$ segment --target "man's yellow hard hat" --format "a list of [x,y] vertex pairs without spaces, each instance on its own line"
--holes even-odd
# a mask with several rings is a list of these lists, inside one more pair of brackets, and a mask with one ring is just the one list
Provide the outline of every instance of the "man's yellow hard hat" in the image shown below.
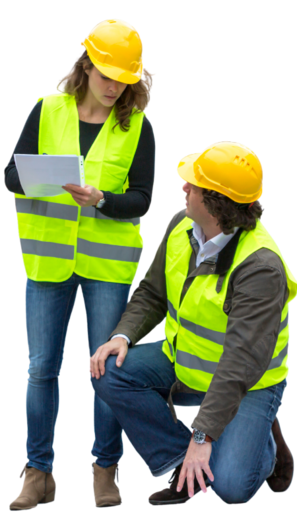
[[212,145],[202,153],[197,153],[189,155],[182,159],[178,166],[178,173],[184,180],[199,187],[216,191],[227,196],[234,201],[238,203],[251,203],[259,199],[262,193],[262,168],[259,160],[255,153],[241,144],[229,142],[220,142]]
[[107,20],[97,24],[82,44],[85,46],[89,57],[96,68],[104,75],[114,80],[127,84],[135,84],[141,79],[142,71],[142,44],[139,36],[135,29],[130,25],[120,20]]

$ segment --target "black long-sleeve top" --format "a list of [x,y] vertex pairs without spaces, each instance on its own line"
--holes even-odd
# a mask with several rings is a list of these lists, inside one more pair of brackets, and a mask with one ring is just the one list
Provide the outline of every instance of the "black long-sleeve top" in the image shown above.
[[[142,128],[136,152],[129,171],[129,187],[125,194],[116,194],[104,191],[106,201],[101,210],[107,217],[126,218],[142,217],[148,210],[151,200],[154,176],[155,145],[153,131],[150,123],[146,117],[144,117]],[[9,191],[20,194],[24,194],[20,181],[14,158],[14,154],[38,154],[38,144],[39,126],[42,102],[40,100],[34,107],[27,120],[10,161],[8,165],[5,169],[5,183]],[[103,124],[96,124],[84,122],[80,120],[79,123],[81,155],[86,156],[91,146],[102,128]]]

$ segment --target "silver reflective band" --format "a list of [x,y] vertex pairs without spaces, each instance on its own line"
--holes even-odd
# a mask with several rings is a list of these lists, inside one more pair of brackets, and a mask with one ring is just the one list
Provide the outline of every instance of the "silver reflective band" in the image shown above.
[[[192,369],[199,370],[206,373],[214,374],[219,363],[207,360],[202,359],[196,356],[180,350],[177,350],[176,357],[176,362],[180,365],[186,368]],[[279,353],[277,357],[273,358],[270,363],[267,370],[271,370],[280,367],[282,363],[288,352],[288,343],[283,350]]]
[[141,248],[106,244],[90,242],[86,240],[78,238],[77,243],[77,252],[91,257],[120,261],[133,262],[138,263],[142,250]]
[[282,320],[284,321],[280,323],[280,326],[278,332],[279,334],[284,328],[285,330],[285,328],[290,321],[291,319],[291,315],[290,311],[289,311],[285,319],[286,320]]
[[[181,317],[180,320],[181,325],[187,330],[193,333],[197,336],[211,341],[219,345],[223,345],[224,343],[225,333],[212,330],[199,325],[185,319]],[[167,301],[168,311],[171,317],[177,322],[177,312],[173,306],[173,305],[168,299]]]
[[167,341],[167,343],[169,347],[172,358],[173,356],[173,348],[169,341],[166,339]]
[[[18,213],[22,213],[31,214],[73,221],[77,221],[78,213],[78,207],[74,206],[33,199],[24,199],[16,198],[16,208]],[[107,217],[94,207],[81,207],[81,216],[84,217],[108,220],[126,223],[131,223],[136,227],[140,222],[140,218],[124,219],[119,219]]]
[[[77,252],[83,254],[93,257],[111,260],[133,262],[138,263],[142,249],[135,247],[128,247],[94,243],[82,239],[78,239]],[[74,259],[74,246],[28,239],[21,239],[21,246],[23,254],[31,254],[46,257],[52,257],[66,259]]]
[[140,218],[123,219],[111,218],[107,216],[100,212],[100,210],[92,206],[90,207],[82,207],[81,210],[81,216],[84,217],[94,218],[99,219],[127,223],[131,223],[135,226],[139,224],[140,224]]
[[55,218],[63,220],[77,221],[78,213],[78,207],[70,205],[55,203],[33,199],[24,199],[16,198],[16,208],[18,213],[23,213],[43,216],[51,218]]
[[223,346],[224,343],[225,333],[212,330],[209,329],[193,323],[183,318],[180,318],[180,322],[183,327],[187,330],[193,333],[197,336],[206,339],[215,343],[216,344]]
[[177,321],[177,312],[170,301],[168,299],[167,301],[168,311],[170,315],[173,319]]
[[[188,331],[193,333],[197,336],[206,339],[219,345],[223,346],[224,344],[225,333],[212,330],[193,323],[183,318],[180,318],[180,322],[183,327]],[[177,321],[176,311],[174,317],[173,311],[175,311],[171,303],[168,300],[168,309],[171,316]],[[284,321],[280,325],[279,330],[279,334],[288,324],[288,314]],[[169,304],[171,304],[172,309],[170,309]]]
[[52,257],[56,258],[74,260],[74,246],[49,242],[40,241],[31,239],[21,239],[21,246],[23,254],[31,254],[43,257]]

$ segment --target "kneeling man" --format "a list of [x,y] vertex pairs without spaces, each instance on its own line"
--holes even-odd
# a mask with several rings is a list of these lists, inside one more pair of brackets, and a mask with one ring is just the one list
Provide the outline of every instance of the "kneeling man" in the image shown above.
[[[259,160],[252,151],[239,144],[224,142],[213,145],[203,153],[188,156],[179,163],[178,172],[185,181],[186,209],[173,218],[147,274],[135,292],[109,342],[99,348],[90,361],[94,390],[111,408],[133,445],[148,465],[153,475],[158,477],[174,469],[170,487],[151,496],[150,504],[169,504],[185,502],[200,490],[205,491],[208,484],[227,503],[247,502],[266,480],[273,491],[284,491],[290,484],[293,472],[292,456],[282,436],[276,416],[286,384],[288,344],[288,302],[296,296],[297,285],[276,244],[260,222],[262,208],[258,201],[262,191],[262,170]],[[197,405],[201,408],[192,425],[193,433],[174,415],[173,403],[181,405]],[[165,318],[166,341],[133,346]]]

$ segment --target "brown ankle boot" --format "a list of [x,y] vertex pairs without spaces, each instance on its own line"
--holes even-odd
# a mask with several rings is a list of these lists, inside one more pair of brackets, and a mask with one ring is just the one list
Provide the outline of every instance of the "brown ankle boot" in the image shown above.
[[55,496],[55,482],[51,473],[46,473],[35,468],[26,466],[22,473],[21,478],[25,470],[25,479],[22,491],[18,498],[10,505],[10,510],[23,510],[30,509],[37,506],[37,504],[52,502]]
[[124,502],[121,489],[115,480],[115,475],[117,464],[114,464],[109,467],[101,467],[97,465],[94,460],[91,465],[92,473],[91,472],[92,481],[93,508],[111,508],[117,506],[121,506]]
[[292,455],[282,435],[279,423],[276,417],[272,426],[272,432],[275,442],[277,446],[276,461],[275,468],[273,474],[269,477],[267,479],[268,484],[271,489],[276,492],[282,492],[287,490],[291,483],[293,475],[293,470],[294,466],[293,459]]

